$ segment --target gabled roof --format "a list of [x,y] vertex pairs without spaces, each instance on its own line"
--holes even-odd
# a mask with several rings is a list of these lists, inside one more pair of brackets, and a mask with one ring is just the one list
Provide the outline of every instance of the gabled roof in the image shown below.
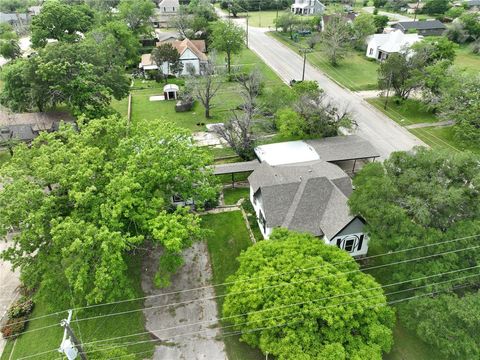
[[205,40],[193,40],[186,39],[182,40],[178,40],[170,41],[172,40],[162,41],[157,43],[157,47],[165,43],[171,43],[174,48],[176,48],[180,56],[188,49],[194,53],[201,61],[207,61],[208,59],[204,52],[206,51],[206,47]]
[[301,232],[308,232],[318,236],[324,235],[328,238],[332,237],[351,221],[354,217],[350,215],[347,201],[352,189],[351,178],[336,165],[321,160],[291,165],[270,166],[267,162],[261,163],[248,179],[255,194],[260,195],[266,221],[268,227],[284,227]]
[[172,8],[178,9],[180,5],[179,4],[179,0],[163,0],[158,4],[158,8],[162,9],[163,7]]
[[397,53],[409,48],[412,45],[417,42],[422,40],[423,36],[416,34],[407,34],[403,33],[400,29],[398,29],[386,34],[376,34],[372,35],[368,38],[368,42],[374,41],[376,46],[382,51],[388,53]]
[[392,26],[400,28],[404,30],[416,29],[420,30],[439,29],[446,29],[446,27],[443,23],[438,20],[427,20],[425,21],[412,21],[398,22]]

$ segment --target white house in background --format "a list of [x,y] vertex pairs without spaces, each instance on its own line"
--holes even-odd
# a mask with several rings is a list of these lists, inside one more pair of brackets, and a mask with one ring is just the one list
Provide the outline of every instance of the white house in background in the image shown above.
[[319,14],[323,13],[325,9],[325,5],[323,4],[318,0],[295,0],[294,4],[291,5],[291,12],[295,14],[302,15],[312,15]]
[[[204,40],[193,40],[185,39],[183,40],[166,41],[157,43],[157,47],[165,43],[170,43],[177,50],[180,55],[180,60],[184,66],[180,75],[185,75],[189,74],[189,68],[194,69],[194,74],[199,74],[203,66],[208,60],[206,53],[206,46]],[[145,73],[152,70],[158,70],[158,67],[152,59],[151,54],[143,54],[139,66]],[[164,62],[162,65],[162,73],[166,74],[169,70],[168,62]]]
[[178,12],[180,7],[179,0],[162,0],[158,5],[154,12],[154,14],[151,18],[151,21],[154,27],[158,28],[159,27],[168,27],[168,24],[172,16],[176,15]]
[[366,54],[367,57],[376,59],[381,61],[386,59],[390,54],[408,51],[408,50],[413,44],[422,40],[423,36],[416,34],[406,34],[399,30],[395,30],[388,33],[371,35],[367,39],[368,44]]
[[357,136],[340,136],[324,139],[286,142],[259,146],[254,149],[260,163],[254,166],[254,170],[248,179],[250,186],[250,200],[256,213],[259,226],[264,238],[268,238],[275,227],[281,227],[300,232],[306,232],[318,237],[328,244],[336,246],[347,251],[353,256],[366,255],[368,250],[368,237],[364,232],[365,221],[361,217],[350,214],[348,199],[353,190],[351,179],[338,164],[343,162],[364,159],[373,159],[379,156],[377,151],[368,142]]

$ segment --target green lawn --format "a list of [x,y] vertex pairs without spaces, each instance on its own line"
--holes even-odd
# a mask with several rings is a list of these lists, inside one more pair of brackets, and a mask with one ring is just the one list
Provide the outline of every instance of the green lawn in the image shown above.
[[[238,267],[238,263],[236,259],[241,252],[252,245],[241,212],[239,211],[216,214],[211,214],[203,216],[203,226],[211,231],[207,238],[207,242],[213,273],[213,284],[220,284],[225,282],[230,275],[234,274]],[[259,350],[252,348],[246,344],[239,341],[238,336],[228,336],[222,339],[225,343],[227,355],[229,360],[263,360],[264,357]],[[215,288],[217,296],[225,294],[225,287],[219,286]],[[223,302],[223,297],[216,298],[218,308],[220,314]],[[224,332],[232,332],[233,328],[226,328]],[[228,326],[228,323],[222,321],[222,326]]]
[[[77,323],[73,322],[72,327],[82,343],[145,332],[143,311],[132,313],[95,319]],[[1,360],[15,359],[45,351],[54,350],[54,352],[35,357],[34,360],[50,360],[60,357],[57,351],[63,335],[63,330],[59,325],[51,328],[25,334],[19,337],[16,343],[12,354],[13,341],[9,341],[2,355]],[[93,308],[78,314],[79,318],[110,314],[125,311],[143,308],[143,300]],[[136,290],[135,298],[144,296],[140,286],[141,255],[129,257],[129,274]],[[128,350],[132,353],[143,352],[135,357],[138,359],[145,359],[153,354],[153,342],[147,342],[128,346]],[[31,321],[28,325],[27,331],[54,324],[58,324],[61,319],[67,316],[66,315],[49,317]],[[143,341],[152,339],[149,335],[140,335],[126,338],[112,342],[104,343],[104,346],[111,347],[124,344],[128,341],[134,342]],[[37,301],[31,318],[37,317],[53,312],[44,301]]]
[[248,201],[250,190],[249,188],[228,188],[223,191],[224,195],[224,201],[226,205],[235,205],[239,200],[243,198],[247,200]]
[[456,51],[456,57],[454,63],[459,68],[463,69],[467,72],[473,74],[478,75],[480,70],[480,55],[474,54],[471,50],[470,46],[466,45],[461,45]]
[[454,132],[454,128],[451,126],[444,127],[440,127],[420,129],[410,129],[410,131],[416,136],[433,148],[443,149],[447,149],[455,151],[471,151],[480,154],[480,145],[476,146],[466,144],[459,141],[455,139]]
[[0,150],[0,166],[7,162],[10,158],[10,155],[8,151],[4,150]]
[[372,98],[366,100],[378,109],[385,113],[392,119],[401,125],[408,125],[420,123],[433,123],[439,120],[433,112],[429,111],[422,103],[421,101],[413,99],[409,99],[397,102],[394,98],[389,99],[387,105],[387,110],[384,109],[384,98]]
[[[437,119],[434,114],[425,109],[418,100],[409,99],[397,105],[394,101],[390,101],[386,111],[383,107],[384,101],[378,98],[373,99],[367,99],[367,101],[399,124],[403,126],[419,123],[435,123]],[[433,148],[438,149],[446,149],[454,151],[463,151],[467,150],[480,153],[480,146],[474,146],[463,143],[455,139],[453,126],[443,126],[441,127],[431,127],[412,129],[407,129],[413,134],[420,139]]]
[[[328,62],[325,55],[317,45],[318,49],[306,56],[311,64],[317,67],[335,81],[343,86],[353,91],[368,90],[372,90],[377,88],[377,72],[378,66],[377,62],[368,60],[363,53],[351,50],[346,57],[335,67]],[[269,34],[296,51],[300,48],[304,48],[306,39],[302,38],[300,42],[296,43],[290,39],[288,35],[280,32],[270,32]]]
[[439,354],[434,348],[420,340],[413,334],[410,331],[397,322],[397,324],[394,330],[394,345],[391,352],[389,354],[385,354],[383,358],[385,360],[444,360],[444,357]]
[[[231,110],[236,108],[242,101],[239,90],[239,84],[234,82],[228,82],[226,78],[217,94],[212,101],[214,107],[211,111],[211,118],[208,119],[205,117],[203,105],[196,101],[193,109],[188,112],[179,113],[175,112],[175,101],[149,101],[150,96],[163,94],[163,83],[158,83],[152,80],[136,80],[131,91],[132,95],[132,122],[142,119],[150,121],[157,121],[168,120],[173,121],[178,125],[192,131],[205,131],[205,124],[225,121],[231,115]],[[286,86],[278,76],[259,58],[250,49],[244,49],[240,54],[233,56],[232,64],[237,67],[240,71],[247,72],[255,68],[259,69],[263,76],[265,87],[273,87]],[[112,101],[113,108],[123,115],[127,114],[128,97],[120,101]],[[217,61],[219,68],[225,65],[223,54],[219,54]],[[177,80],[173,79],[168,82],[178,82],[183,83],[183,80]]]

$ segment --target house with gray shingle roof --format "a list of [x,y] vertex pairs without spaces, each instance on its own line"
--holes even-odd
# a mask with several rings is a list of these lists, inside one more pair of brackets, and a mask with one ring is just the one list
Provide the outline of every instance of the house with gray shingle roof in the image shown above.
[[260,146],[255,149],[259,162],[248,179],[250,186],[250,200],[256,213],[259,226],[264,238],[268,238],[275,228],[281,227],[300,232],[310,233],[320,238],[328,244],[337,246],[347,251],[353,256],[365,255],[368,250],[368,238],[364,231],[365,222],[361,217],[351,214],[348,205],[348,198],[353,191],[351,178],[338,164],[339,162],[363,159],[370,159],[378,157],[378,153],[368,142],[357,136],[341,136],[323,139],[287,142]]

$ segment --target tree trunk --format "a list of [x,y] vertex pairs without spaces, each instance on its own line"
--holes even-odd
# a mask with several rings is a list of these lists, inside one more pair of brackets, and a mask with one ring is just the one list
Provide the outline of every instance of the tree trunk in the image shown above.
[[230,52],[227,52],[227,64],[228,74],[230,74],[231,68],[231,56]]
[[208,120],[210,117],[210,108],[209,106],[205,106],[205,116]]

